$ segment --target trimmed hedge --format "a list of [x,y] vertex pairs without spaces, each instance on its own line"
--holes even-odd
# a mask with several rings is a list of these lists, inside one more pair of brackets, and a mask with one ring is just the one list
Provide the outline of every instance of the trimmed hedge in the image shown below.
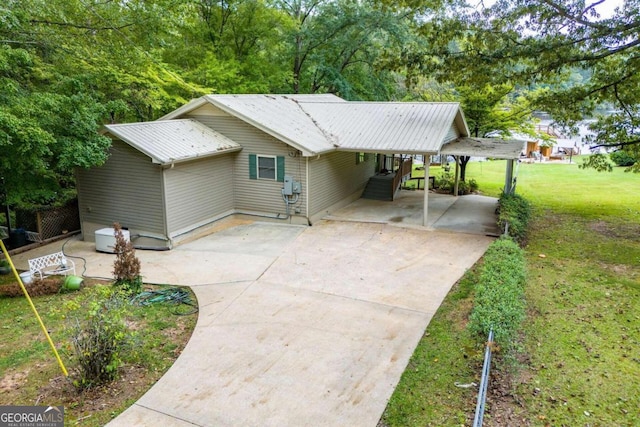
[[490,245],[484,257],[484,263],[481,269],[476,288],[474,305],[468,326],[471,332],[484,341],[487,337],[491,328],[493,328],[495,342],[508,353],[512,350],[517,337],[518,331],[526,315],[526,306],[524,296],[524,287],[526,279],[526,266],[524,252],[511,238],[501,238]]
[[503,235],[508,222],[508,235],[520,244],[524,243],[526,238],[528,225],[531,214],[531,205],[527,200],[518,194],[507,194],[503,193],[500,198],[498,208],[499,212],[498,219],[498,225],[501,229]]

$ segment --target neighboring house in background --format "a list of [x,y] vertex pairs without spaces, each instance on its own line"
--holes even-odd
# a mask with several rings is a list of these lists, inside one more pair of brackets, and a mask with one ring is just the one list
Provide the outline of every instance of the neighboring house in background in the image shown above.
[[437,154],[445,143],[468,136],[469,132],[458,103],[417,103],[349,102],[332,95],[208,95],[194,100],[157,121],[140,123],[105,125],[105,134],[113,139],[109,158],[104,165],[76,172],[82,230],[85,240],[93,240],[95,231],[118,222],[128,230],[137,247],[170,247],[217,220],[232,214],[245,214],[293,223],[310,224],[360,197],[369,179],[376,174],[381,155],[404,154]]

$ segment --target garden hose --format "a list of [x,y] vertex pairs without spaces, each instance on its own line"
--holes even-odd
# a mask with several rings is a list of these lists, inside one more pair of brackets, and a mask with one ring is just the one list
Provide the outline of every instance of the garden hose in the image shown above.
[[146,306],[154,304],[163,303],[175,306],[175,307],[171,312],[176,315],[187,315],[197,313],[198,309],[197,303],[192,298],[191,293],[183,288],[177,287],[170,287],[163,289],[144,291],[135,296],[131,299],[131,303],[141,306]]

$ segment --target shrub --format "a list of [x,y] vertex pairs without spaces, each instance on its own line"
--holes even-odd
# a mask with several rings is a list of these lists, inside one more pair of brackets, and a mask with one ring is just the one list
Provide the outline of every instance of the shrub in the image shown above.
[[77,369],[73,383],[77,389],[82,390],[106,383],[117,377],[118,369],[122,364],[122,354],[132,348],[134,335],[128,327],[126,320],[129,314],[128,308],[129,304],[126,296],[123,292],[100,286],[98,298],[90,302],[88,307],[81,307],[71,300],[66,310],[82,312],[81,317],[72,317],[71,337]]
[[480,272],[475,294],[474,305],[470,318],[469,327],[470,331],[484,341],[492,327],[494,331],[494,341],[509,354],[513,350],[519,328],[525,317],[524,285],[526,278],[526,270],[524,252],[511,238],[501,238],[493,243],[488,249],[484,257],[484,263]]
[[619,150],[609,154],[610,159],[618,166],[622,166],[626,167],[633,166],[637,161],[635,157],[623,150]]
[[[434,181],[434,187],[441,193],[449,194],[453,194],[455,189],[455,180],[454,176],[447,172],[445,172],[440,176],[436,177]],[[474,179],[470,179],[466,181],[459,181],[458,186],[458,195],[463,195],[472,193],[478,191],[478,182]]]
[[139,293],[142,288],[142,278],[140,274],[141,267],[139,259],[136,256],[132,243],[124,238],[121,227],[119,223],[114,223],[115,235],[115,247],[116,259],[114,262],[114,268],[113,273],[115,277],[115,285],[130,293],[135,294]]
[[508,223],[508,229],[507,234],[515,239],[520,244],[524,243],[531,214],[531,207],[529,202],[524,198],[517,194],[507,194],[503,193],[499,200],[498,208],[499,212],[498,219],[498,225],[504,234]]

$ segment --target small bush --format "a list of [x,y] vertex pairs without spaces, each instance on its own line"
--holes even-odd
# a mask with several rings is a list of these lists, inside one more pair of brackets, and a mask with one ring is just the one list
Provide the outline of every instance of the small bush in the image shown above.
[[134,334],[129,330],[126,320],[129,314],[128,308],[129,304],[125,293],[107,288],[100,288],[98,299],[91,301],[88,307],[70,306],[65,308],[70,311],[82,311],[81,317],[72,317],[71,337],[77,369],[73,383],[76,388],[80,390],[86,389],[109,382],[117,377],[118,369],[122,364],[123,353],[132,349]]
[[[434,187],[438,192],[448,194],[453,194],[455,189],[455,180],[454,176],[447,172],[445,172],[440,176],[436,177],[434,181]],[[458,186],[458,195],[464,195],[472,193],[477,192],[478,188],[478,182],[474,179],[470,179],[466,181],[459,181]]]
[[503,193],[499,200],[499,206],[498,225],[504,234],[508,223],[508,235],[514,238],[518,243],[523,244],[526,239],[527,231],[531,213],[531,206],[529,202],[521,196],[517,194],[507,194]]
[[139,259],[135,256],[135,250],[131,242],[125,240],[120,223],[114,223],[115,235],[115,247],[116,259],[114,262],[114,268],[113,273],[115,277],[115,285],[131,294],[138,294],[142,289],[142,278],[140,274],[141,267]]
[[637,161],[635,157],[623,150],[619,150],[609,154],[610,159],[618,166],[628,167],[634,165]]
[[511,238],[501,238],[493,243],[486,252],[475,293],[474,306],[470,318],[469,326],[470,331],[485,341],[492,327],[494,331],[494,338],[497,344],[508,353],[513,350],[519,328],[525,317],[526,312],[524,296],[524,288],[526,277],[526,268],[524,252]]

